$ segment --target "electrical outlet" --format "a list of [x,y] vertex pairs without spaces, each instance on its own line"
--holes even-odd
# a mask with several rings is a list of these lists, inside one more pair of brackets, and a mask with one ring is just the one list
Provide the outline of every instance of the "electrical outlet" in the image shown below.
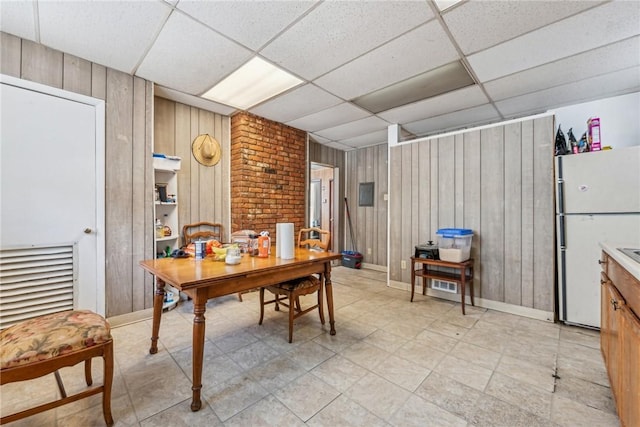
[[401,260],[401,269],[406,269],[407,267],[406,260]]
[[372,248],[367,248],[367,254],[370,255],[372,254]]

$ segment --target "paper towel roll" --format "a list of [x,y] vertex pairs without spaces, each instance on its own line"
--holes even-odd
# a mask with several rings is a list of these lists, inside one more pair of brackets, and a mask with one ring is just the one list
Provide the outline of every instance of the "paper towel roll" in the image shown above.
[[295,259],[295,248],[294,223],[276,223],[276,257],[279,257],[283,259]]

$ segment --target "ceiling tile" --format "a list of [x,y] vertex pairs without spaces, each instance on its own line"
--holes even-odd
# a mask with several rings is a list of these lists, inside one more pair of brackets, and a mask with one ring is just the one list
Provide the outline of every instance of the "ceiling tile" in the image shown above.
[[531,31],[602,3],[602,1],[474,1],[466,2],[458,7],[442,14],[447,26],[465,54],[474,53]]
[[502,117],[491,104],[485,104],[477,107],[446,114],[410,123],[403,125],[403,128],[419,137],[435,133],[439,133],[451,130],[466,128],[473,126],[499,121]]
[[314,133],[328,139],[336,141],[354,137],[364,134],[382,130],[387,128],[390,123],[389,123],[375,116],[373,116],[362,119],[345,124],[317,131]]
[[406,79],[458,59],[458,54],[438,21],[433,20],[388,43],[317,79],[315,83],[332,93],[345,99],[351,99],[390,85],[395,82]]
[[465,109],[479,105],[485,104],[489,101],[482,90],[476,85],[474,85],[422,101],[392,109],[378,114],[378,116],[392,123],[398,123],[400,124],[412,122],[427,117],[439,116],[443,114]]
[[308,84],[297,88],[249,110],[252,113],[274,121],[286,123],[296,119],[338,104],[343,101],[312,84]]
[[193,17],[197,17],[201,22],[253,50],[257,50],[297,19],[318,1],[220,1],[210,2],[199,0],[181,0],[177,7]]
[[382,2],[368,2],[360,1],[352,2],[333,1],[324,2],[274,41],[265,47],[261,54],[294,73],[306,79],[311,80],[400,35],[433,17],[433,12],[426,2],[404,1]]
[[310,132],[336,126],[351,121],[363,118],[371,115],[371,113],[365,111],[349,103],[343,103],[297,119],[286,123],[288,125],[299,129],[303,129]]
[[604,96],[612,96],[640,90],[640,67],[634,67],[616,72],[545,90],[500,101],[496,103],[496,107],[505,116],[523,115],[545,111],[557,107],[598,99]]
[[325,144],[327,147],[332,148],[339,150],[346,151],[350,151],[354,150],[354,148],[344,144],[342,144],[338,142],[329,142]]
[[560,22],[550,25],[471,56],[467,59],[479,79],[483,82],[540,65],[640,34],[640,1],[616,1],[594,8]]
[[41,43],[58,50],[131,74],[154,39],[172,10],[165,2],[119,1],[102,2],[98,1],[78,1],[74,2],[56,1],[38,1],[40,37]]
[[154,44],[140,65],[136,74],[142,77],[168,87],[194,95],[200,95],[249,59],[252,54],[249,50],[221,36],[203,25],[180,13],[173,13],[169,18]]
[[19,1],[3,1],[0,10],[0,31],[33,41],[36,41],[36,35],[34,15],[34,2]]
[[[492,100],[499,100],[582,80],[606,73],[620,70],[640,65],[640,35],[629,39],[586,52],[495,80],[483,85]],[[636,51],[639,55],[630,55],[626,53]]]
[[354,137],[340,140],[340,143],[354,148],[360,148],[368,146],[383,144],[388,142],[388,132],[386,128],[385,129],[366,134],[360,135]]
[[154,85],[154,95],[175,101],[186,105],[193,106],[220,114],[230,116],[237,110],[232,107],[214,102],[204,98],[187,94],[168,88],[158,85]]

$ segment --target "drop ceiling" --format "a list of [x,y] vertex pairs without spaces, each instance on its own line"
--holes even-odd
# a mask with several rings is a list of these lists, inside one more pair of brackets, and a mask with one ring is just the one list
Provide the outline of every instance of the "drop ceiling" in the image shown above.
[[[251,113],[307,131],[315,141],[338,149],[349,150],[386,142],[388,124],[400,124],[405,132],[420,136],[537,113],[564,106],[640,90],[640,1],[437,1],[190,1],[0,1],[0,30],[157,83],[156,94],[227,115],[235,113],[237,109],[198,97],[256,55],[303,80],[302,84],[247,110]],[[403,106],[396,91],[430,72],[458,62],[463,65],[472,80],[460,88],[426,98],[411,95]],[[376,95],[375,113],[353,102]],[[395,107],[382,110],[386,95]]]

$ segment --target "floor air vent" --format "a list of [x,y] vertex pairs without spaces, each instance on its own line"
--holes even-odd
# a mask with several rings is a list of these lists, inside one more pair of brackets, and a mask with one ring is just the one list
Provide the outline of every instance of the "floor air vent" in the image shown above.
[[76,280],[75,245],[61,245],[59,246],[46,246],[0,250],[0,330],[5,328],[21,321],[42,315],[67,310],[74,309],[74,287]]
[[444,280],[433,279],[432,282],[432,289],[434,289],[451,293],[457,293],[457,283],[453,282],[443,281]]

